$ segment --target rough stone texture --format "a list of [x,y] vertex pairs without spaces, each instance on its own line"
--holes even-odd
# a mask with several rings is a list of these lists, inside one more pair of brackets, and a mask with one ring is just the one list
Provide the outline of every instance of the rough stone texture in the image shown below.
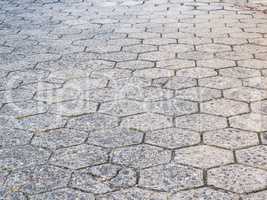
[[52,156],[49,162],[55,165],[61,166],[73,169],[81,168],[86,167],[92,165],[100,164],[106,162],[108,158],[107,154],[108,153],[101,148],[84,144],[81,145],[57,150],[56,150],[54,154]]
[[234,161],[233,153],[230,151],[204,145],[200,145],[200,146],[189,147],[175,151],[175,159],[177,163],[185,164],[190,165],[197,167],[204,168],[208,168],[231,163]]
[[194,189],[186,191],[179,192],[171,196],[173,197],[169,198],[172,200],[199,200],[203,199],[208,200],[239,200],[239,196],[228,192],[224,192],[219,190],[215,190],[210,188],[208,188],[204,187],[206,188]]
[[266,188],[267,183],[266,181],[267,177],[267,173],[266,171],[254,168],[236,164],[232,164],[234,165],[230,165],[212,169],[208,171],[208,183],[209,185],[213,185],[217,187],[229,190],[238,193],[246,193],[255,191],[260,190]]
[[146,133],[145,141],[146,143],[155,145],[167,148],[175,148],[184,147],[192,145],[197,144],[200,142],[200,134],[196,132],[192,131],[175,128],[171,128],[167,129],[164,129],[156,131],[153,131]]
[[203,142],[209,145],[213,145],[225,148],[232,149],[236,149],[255,145],[259,144],[259,140],[257,134],[254,132],[252,132],[241,130],[229,128],[225,128],[227,129],[223,129],[214,131],[209,131],[204,133],[203,136]]
[[140,174],[140,178],[139,185],[146,188],[170,192],[174,192],[178,190],[186,189],[194,187],[200,186],[203,184],[202,179],[202,171],[200,170],[189,167],[183,166],[176,163],[170,163],[170,164],[158,166],[147,169],[141,170]]
[[[39,199],[138,200],[262,200],[266,200],[266,179],[267,109],[267,44],[266,40],[267,4],[263,1],[247,0],[71,0],[10,0],[0,2],[0,195],[0,199],[14,200]],[[242,193],[239,199],[236,194],[231,192]]]
[[137,168],[143,168],[157,165],[166,163],[170,161],[171,157],[171,152],[167,150],[164,150],[161,148],[148,145],[137,145],[139,146],[130,147],[126,147],[114,150],[112,154],[112,162],[115,163],[127,166],[131,166]]

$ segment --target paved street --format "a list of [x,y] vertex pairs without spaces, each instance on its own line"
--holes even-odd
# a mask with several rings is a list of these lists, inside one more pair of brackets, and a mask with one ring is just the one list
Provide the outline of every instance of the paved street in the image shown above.
[[0,5],[0,199],[9,200],[267,200],[267,0],[265,6],[243,0],[147,0],[1,0]]

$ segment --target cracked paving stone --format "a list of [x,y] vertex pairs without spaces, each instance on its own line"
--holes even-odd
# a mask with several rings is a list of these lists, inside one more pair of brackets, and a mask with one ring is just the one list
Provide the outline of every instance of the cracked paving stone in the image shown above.
[[189,88],[176,91],[175,95],[179,98],[182,99],[193,101],[205,101],[219,98],[221,97],[221,93],[219,90],[207,88],[201,87],[191,87],[193,88]]
[[149,112],[155,113],[159,113],[167,115],[173,115],[177,116],[187,114],[195,113],[198,111],[198,107],[197,103],[182,100],[176,97],[171,99],[163,101],[159,101],[147,103],[146,108]]
[[241,102],[234,101],[225,99],[216,99],[218,100],[213,100],[200,104],[200,109],[202,112],[211,114],[224,116],[227,117],[240,114],[249,112],[249,109],[248,104]]
[[189,129],[195,131],[206,131],[219,129],[227,127],[227,123],[225,118],[217,116],[206,114],[191,114],[193,115],[188,115],[176,118],[175,121],[177,127],[182,128]]
[[28,90],[19,88],[17,89],[2,91],[0,91],[0,103],[9,103],[20,102],[30,100],[33,98],[35,92],[33,91]]
[[266,191],[261,191],[259,192],[246,195],[242,195],[242,200],[265,200],[267,196],[267,191],[265,190]]
[[141,77],[149,79],[153,79],[165,77],[169,77],[174,76],[174,71],[172,70],[156,68],[152,68],[148,69],[145,69],[137,70],[132,74],[137,77]]
[[33,135],[33,133],[29,131],[12,128],[9,128],[1,127],[0,132],[0,147],[6,147],[15,146],[24,145],[29,143]]
[[109,193],[109,194],[102,195],[98,197],[99,199],[100,200],[132,200],[130,199],[139,200],[145,200],[143,199],[150,200],[166,200],[168,199],[168,195],[166,193],[162,192],[151,191],[138,188],[134,187],[134,188],[127,189]]
[[27,200],[26,196],[21,192],[13,191],[9,191],[8,189],[0,188],[0,195],[2,199],[11,200]]
[[50,160],[50,163],[54,164],[54,165],[66,167],[72,169],[77,169],[94,165],[100,164],[106,162],[108,159],[107,151],[99,147],[94,146],[85,144],[81,144],[81,145],[70,147],[59,149],[55,151]]
[[237,164],[233,164],[233,165],[224,166],[212,169],[208,171],[208,184],[219,188],[224,189],[235,192],[236,193],[249,193],[255,191],[261,190],[266,188],[267,182],[266,183],[267,177],[267,172],[263,170],[250,167]]
[[119,189],[120,188],[125,188],[130,187],[136,184],[137,175],[135,171],[133,169],[127,168],[122,168],[115,165],[109,164],[103,164],[105,165],[101,165],[90,168],[79,170],[75,172],[74,173],[72,177],[70,185],[72,188],[76,188],[80,189],[84,191],[91,192],[95,194],[102,194],[114,191]]
[[189,165],[196,167],[203,168],[209,168],[227,164],[235,162],[234,161],[233,153],[231,151],[205,145],[201,145],[197,146],[189,147],[181,149],[175,151],[175,160],[177,163]]
[[66,122],[66,118],[61,117],[57,115],[54,115],[46,113],[45,114],[41,114],[23,117],[18,119],[19,121],[19,123],[23,129],[27,130],[36,131],[43,131],[53,129],[60,128],[64,127],[67,121]]
[[0,186],[3,186],[6,180],[8,175],[9,175],[10,172],[5,170],[0,170]]
[[135,101],[129,100],[118,100],[116,101],[108,102],[101,104],[99,111],[101,113],[111,114],[111,115],[123,117],[124,116],[137,114],[146,111],[146,107],[144,103],[142,102]]
[[255,88],[241,87],[237,87],[239,88],[234,88],[225,90],[224,93],[224,97],[226,98],[235,100],[240,101],[244,101],[248,102],[255,101],[259,101],[264,99],[267,98],[267,92],[263,90],[253,89]]
[[63,129],[56,129],[44,132],[40,132],[35,134],[33,140],[32,138],[31,144],[51,149],[55,149],[72,146],[80,144],[84,142],[88,135],[88,133],[87,132],[71,129],[65,128],[61,128]]
[[13,169],[25,167],[36,164],[42,164],[48,161],[50,154],[50,152],[44,149],[27,145],[25,146],[6,148],[0,149],[0,161],[1,159],[0,168],[3,169]]
[[164,86],[165,88],[172,89],[176,90],[183,89],[196,86],[197,85],[197,81],[195,79],[188,77],[179,76],[176,76],[169,78],[167,82]]
[[171,127],[173,126],[172,119],[173,118],[162,115],[153,113],[143,113],[145,114],[140,114],[132,116],[127,117],[122,120],[121,125],[123,127],[127,128],[131,128],[144,131],[154,130],[158,129]]
[[176,71],[176,76],[185,77],[196,78],[200,79],[198,78],[203,78],[212,76],[216,76],[217,74],[218,73],[214,70],[209,68],[205,68],[195,67],[196,68],[191,68],[181,69]]
[[118,122],[119,122],[118,118],[103,114],[95,113],[91,114],[85,115],[78,117],[77,117],[70,119],[67,125],[67,127],[79,130],[87,131],[91,131],[97,129],[108,128],[112,128],[118,126]]
[[108,148],[113,148],[131,145],[135,144],[139,144],[142,142],[143,138],[143,133],[138,131],[129,129],[121,128],[114,128],[112,129],[106,129],[90,132],[87,141],[88,144],[92,144]]
[[223,59],[219,59],[215,58],[216,59],[202,60],[197,61],[197,66],[199,67],[203,67],[215,69],[227,68],[228,67],[233,67],[235,66],[235,62],[230,60]]
[[149,167],[161,164],[167,163],[170,161],[171,157],[171,152],[158,147],[151,146],[149,145],[144,144],[142,145],[133,146],[129,147],[125,147],[118,149],[114,150],[112,153],[112,162],[118,164],[125,166],[130,166],[136,168],[142,168]]
[[252,114],[245,114],[238,116],[231,117],[229,120],[230,122],[230,126],[234,128],[242,129],[243,130],[254,131],[258,132],[267,131],[267,116],[265,115],[256,114],[250,113]]
[[242,84],[241,80],[234,78],[230,78],[226,77],[216,76],[217,77],[212,77],[204,78],[199,80],[199,85],[203,87],[205,87],[217,89],[228,89],[237,87],[241,87],[242,85]]
[[203,187],[205,188],[193,189],[186,191],[179,192],[171,196],[170,200],[211,200],[239,200],[239,196],[235,194],[232,194],[232,193],[219,190],[211,189],[213,188]]
[[146,143],[159,146],[166,148],[170,148],[172,149],[177,148],[184,147],[197,144],[200,142],[200,134],[196,132],[177,128],[167,128],[169,129],[165,129],[154,131],[148,132],[146,133],[145,142]]
[[141,69],[151,68],[154,67],[154,63],[153,62],[145,61],[135,60],[133,61],[126,61],[117,63],[116,66],[117,68],[124,69],[134,70]]
[[205,144],[218,146],[221,147],[229,149],[235,149],[242,148],[259,144],[259,140],[257,134],[254,132],[252,132],[241,130],[230,128],[225,128],[227,129],[223,129],[214,131],[205,132],[203,135],[203,139]]
[[267,169],[267,146],[261,145],[262,146],[258,146],[247,148],[249,149],[244,149],[236,151],[237,162],[243,164],[249,165],[253,167],[264,168],[262,169]]
[[94,102],[87,101],[81,100],[75,100],[71,101],[59,102],[51,105],[49,109],[49,113],[55,114],[63,116],[77,116],[79,115],[92,113],[96,111],[98,106],[98,104]]
[[32,200],[42,200],[47,199],[47,200],[51,199],[56,200],[63,200],[61,199],[68,200],[72,200],[76,199],[83,200],[95,200],[95,198],[93,194],[83,192],[67,188],[63,188],[65,189],[60,189],[44,193],[31,196],[30,197],[29,199]]
[[41,165],[37,166],[33,166],[19,170],[13,171],[9,176],[5,184],[6,187],[13,191],[20,191],[24,192],[28,194],[34,194],[44,192],[55,189],[59,188],[66,187],[70,178],[70,171],[53,166],[45,165]]
[[201,170],[190,167],[180,165],[176,163],[169,163],[171,164],[162,165],[153,167],[146,169],[140,171],[140,175],[139,186],[149,189],[164,191],[169,192],[175,192],[180,190],[193,188],[196,187],[203,185],[202,175],[203,175]]

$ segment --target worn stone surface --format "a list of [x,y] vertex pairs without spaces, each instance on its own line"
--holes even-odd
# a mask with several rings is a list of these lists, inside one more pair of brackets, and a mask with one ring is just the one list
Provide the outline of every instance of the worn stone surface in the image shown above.
[[11,200],[41,199],[142,200],[266,200],[266,179],[267,109],[267,46],[266,38],[267,4],[263,1],[247,0],[122,0],[10,0],[0,2],[0,198]]

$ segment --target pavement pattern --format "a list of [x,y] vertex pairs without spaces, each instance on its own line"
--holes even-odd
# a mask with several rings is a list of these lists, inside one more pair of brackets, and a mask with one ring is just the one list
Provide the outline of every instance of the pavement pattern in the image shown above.
[[0,183],[0,199],[7,200],[208,200],[267,200],[267,16],[264,5],[230,0],[222,2],[218,0],[52,0],[2,0],[0,4]]

